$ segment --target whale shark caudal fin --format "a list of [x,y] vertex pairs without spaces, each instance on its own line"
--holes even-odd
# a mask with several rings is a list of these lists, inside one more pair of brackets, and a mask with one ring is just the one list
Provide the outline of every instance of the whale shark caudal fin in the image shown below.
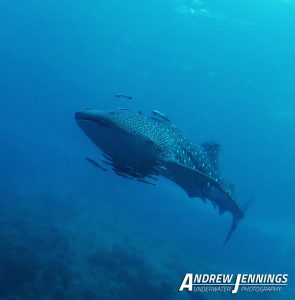
[[233,233],[236,229],[240,221],[244,218],[245,214],[247,211],[250,205],[253,201],[253,199],[250,200],[244,204],[240,206],[240,209],[243,215],[241,218],[237,218],[234,214],[232,223],[225,240],[223,246],[225,246],[231,237]]
[[227,235],[225,240],[223,246],[225,246],[231,237],[233,233],[236,229],[241,219],[239,219],[233,216],[233,220],[230,228]]

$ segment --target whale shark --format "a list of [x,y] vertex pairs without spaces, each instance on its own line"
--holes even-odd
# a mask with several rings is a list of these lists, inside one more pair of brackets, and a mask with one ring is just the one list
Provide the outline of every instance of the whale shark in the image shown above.
[[123,108],[110,110],[99,110],[87,108],[75,113],[75,119],[79,126],[95,145],[100,148],[103,153],[103,162],[109,166],[117,175],[130,179],[134,179],[146,183],[154,184],[159,176],[167,178],[182,188],[190,198],[198,198],[202,200],[211,202],[221,215],[227,211],[232,215],[233,220],[226,238],[225,243],[230,239],[239,222],[244,216],[245,212],[236,201],[232,185],[226,184],[220,174],[218,166],[218,158],[220,151],[220,145],[215,142],[207,142],[200,144],[193,144],[163,113],[144,114],[140,111],[135,111]]

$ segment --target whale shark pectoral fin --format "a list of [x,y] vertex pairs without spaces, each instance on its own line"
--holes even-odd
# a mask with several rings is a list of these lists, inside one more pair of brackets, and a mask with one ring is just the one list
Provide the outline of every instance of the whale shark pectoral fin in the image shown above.
[[[189,197],[193,198],[194,197],[199,197],[203,199],[205,198],[205,192],[207,188],[208,184],[217,185],[219,184],[212,178],[200,171],[189,167],[178,162],[173,160],[165,161],[165,167],[168,173],[168,177],[185,190]],[[167,174],[162,174],[166,176]]]
[[171,160],[165,162],[165,166],[172,178],[176,179],[181,178],[184,180],[188,181],[192,181],[196,176],[197,175],[192,168],[190,168],[184,165],[173,160],[169,161]]
[[200,185],[204,184],[205,186],[209,183],[219,188],[221,188],[221,184],[206,174],[196,169],[194,169],[178,162],[173,160],[170,160],[165,162],[165,166],[173,178],[181,178],[181,180],[194,185]]

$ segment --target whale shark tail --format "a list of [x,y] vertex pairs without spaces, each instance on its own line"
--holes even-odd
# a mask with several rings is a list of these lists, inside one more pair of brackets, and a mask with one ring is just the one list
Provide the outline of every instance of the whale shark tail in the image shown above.
[[233,233],[236,229],[240,221],[244,218],[245,214],[247,211],[249,207],[249,205],[254,201],[252,200],[251,200],[247,202],[240,208],[243,214],[242,217],[233,216],[233,220],[230,228],[227,235],[223,245],[225,246],[230,239]]
[[223,245],[225,246],[227,244],[233,233],[236,229],[241,219],[241,218],[239,219],[235,217],[233,217],[233,220],[230,228],[227,235]]

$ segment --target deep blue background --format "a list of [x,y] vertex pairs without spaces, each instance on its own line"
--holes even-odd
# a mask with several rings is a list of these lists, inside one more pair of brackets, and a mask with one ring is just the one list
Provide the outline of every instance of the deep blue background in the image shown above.
[[[1,0],[0,5],[0,120],[1,152],[0,177],[1,206],[0,250],[3,259],[0,265],[0,299],[13,295],[18,299],[118,299],[184,298],[190,296],[177,294],[178,286],[185,272],[289,273],[289,286],[280,294],[243,294],[241,299],[289,299],[295,295],[294,275],[295,233],[294,215],[295,123],[295,2],[291,0],[253,1],[133,0],[83,1],[71,0],[33,1]],[[222,244],[230,223],[230,215],[219,217],[210,204],[204,204],[197,199],[188,199],[184,192],[167,182],[152,187],[119,178],[112,174],[99,172],[84,160],[85,155],[99,159],[99,153],[74,122],[74,112],[85,106],[99,108],[130,107],[148,112],[154,108],[162,111],[196,143],[213,140],[221,143],[220,168],[227,182],[235,184],[237,197],[241,203],[255,199],[247,215],[227,247],[223,248]],[[140,275],[114,288],[103,287],[100,278],[107,270],[119,276],[108,275],[108,281],[116,284],[126,277],[124,270],[133,263]],[[132,95],[133,101],[115,99],[112,94],[121,92]],[[148,273],[146,293],[140,284],[143,274]],[[212,299],[223,295],[204,294],[199,299]],[[115,256],[121,258],[115,264],[111,258]],[[60,265],[62,270],[53,267]]]

